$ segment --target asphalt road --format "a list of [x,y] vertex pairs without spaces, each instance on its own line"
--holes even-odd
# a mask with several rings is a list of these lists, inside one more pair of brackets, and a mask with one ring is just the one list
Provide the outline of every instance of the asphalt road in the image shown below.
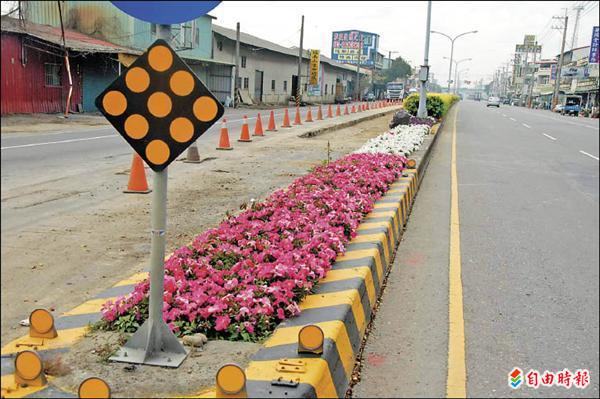
[[[486,108],[485,103],[462,101],[458,109],[457,132],[457,163],[464,314],[467,396],[472,397],[599,397],[599,201],[598,120],[562,116],[543,111],[512,107]],[[354,397],[445,397],[448,365],[448,286],[450,199],[450,155],[452,126],[450,117],[434,153],[397,256],[373,331],[365,349],[361,382],[355,388]],[[531,368],[540,372],[589,369],[592,383],[585,389],[555,387],[534,389],[523,385],[515,390],[508,387],[508,375],[515,366],[527,373]]]

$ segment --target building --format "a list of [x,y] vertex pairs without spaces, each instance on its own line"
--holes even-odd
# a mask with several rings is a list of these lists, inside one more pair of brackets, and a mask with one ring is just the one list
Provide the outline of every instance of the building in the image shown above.
[[[240,31],[240,64],[238,85],[242,100],[247,103],[287,104],[292,96],[296,93],[298,66],[299,49],[286,47]],[[307,79],[309,75],[309,51],[304,49],[301,64],[302,101],[311,103],[333,103],[337,97],[353,96],[356,85],[356,67],[339,63],[320,54],[319,73],[319,84],[313,87],[309,86]],[[231,63],[235,64],[236,30],[212,24],[213,36],[212,56],[216,62]],[[361,76],[368,76],[368,71],[361,68]]]
[[551,103],[555,85],[556,71],[557,61],[554,59],[541,59],[535,63],[534,81],[532,93],[532,104],[535,106],[541,106],[544,108],[548,108]]
[[523,104],[526,100],[533,82],[536,63],[537,59],[541,57],[542,46],[537,44],[535,35],[525,35],[522,44],[516,44],[515,51],[512,74],[510,78],[511,83],[509,93],[509,97],[516,99],[520,99]]
[[61,29],[47,25],[42,25],[6,16],[1,16],[1,89],[2,93],[1,114],[20,113],[46,113],[65,112],[69,101],[69,112],[95,111],[94,99],[107,84],[119,74],[118,54],[137,55],[141,52],[88,36],[65,28],[65,46],[68,53],[68,70],[63,45]]
[[563,65],[561,70],[559,94],[570,94],[582,96],[582,107],[589,108],[598,106],[599,102],[599,68],[597,63],[589,64],[590,46],[585,46],[572,49],[563,53]]
[[[134,18],[123,12],[110,2],[104,1],[61,1],[63,24],[68,29],[127,48],[143,51],[151,45],[157,38],[157,25]],[[233,63],[216,61],[211,57],[212,51],[212,22],[215,17],[204,15],[191,21],[171,26],[173,34],[172,45],[189,66],[222,103],[232,93],[231,85]],[[36,23],[60,28],[61,24],[57,2],[51,1],[23,1],[21,12],[24,20]]]

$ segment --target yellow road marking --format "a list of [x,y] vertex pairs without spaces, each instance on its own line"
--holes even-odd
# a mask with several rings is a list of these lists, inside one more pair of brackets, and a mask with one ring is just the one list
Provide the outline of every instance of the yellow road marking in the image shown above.
[[466,373],[463,298],[461,271],[460,231],[459,208],[456,157],[456,124],[458,109],[458,104],[454,116],[452,137],[451,166],[451,209],[450,232],[449,277],[449,332],[448,355],[447,398],[466,398]]
[[112,297],[110,298],[103,298],[93,299],[89,300],[78,306],[64,313],[63,316],[81,315],[82,314],[96,313],[100,312],[103,304],[110,300],[114,302],[118,297]]
[[[9,374],[0,377],[1,383],[1,392],[2,398],[22,398],[35,393],[41,390],[46,388],[48,386],[37,387],[31,386],[25,387],[21,387],[16,384],[14,374]],[[54,378],[50,376],[46,376],[47,380],[49,382]]]
[[129,285],[135,284],[144,281],[147,277],[148,279],[149,273],[147,272],[143,272],[132,275],[131,277],[130,277],[117,283],[112,287],[115,287]]
[[[37,351],[56,349],[71,346],[82,337],[86,334],[87,326],[83,327],[80,327],[69,329],[58,330],[58,336],[53,339],[43,339],[43,345],[37,346],[36,352]],[[38,338],[31,338],[27,335],[14,340],[2,347],[1,354],[6,355],[28,349],[33,349],[33,346],[29,346],[31,342],[42,340]]]

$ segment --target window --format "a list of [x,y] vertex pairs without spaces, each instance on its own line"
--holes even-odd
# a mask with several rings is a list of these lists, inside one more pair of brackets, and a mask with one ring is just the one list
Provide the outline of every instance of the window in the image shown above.
[[243,87],[244,89],[248,89],[249,87],[249,78],[247,77],[245,77],[243,81]]
[[304,85],[304,92],[306,93],[308,90],[308,85],[306,82]]
[[334,85],[332,85],[331,88],[331,94],[334,94]]
[[45,71],[45,86],[61,87],[60,71],[62,65],[58,64],[44,63]]
[[157,32],[157,24],[153,23],[151,23],[151,32],[152,36],[155,36]]
[[196,47],[200,46],[199,45],[200,37],[199,31],[199,27],[195,27],[194,42]]
[[328,84],[325,84],[324,94],[327,94],[328,90]]
[[241,56],[241,68],[246,68],[246,56]]
[[217,47],[219,51],[222,51],[223,49],[223,43],[222,41],[218,41],[217,43]]
[[271,85],[271,90],[274,91],[275,91],[276,87],[276,81],[274,80],[272,80]]
[[288,88],[288,83],[287,81],[283,81],[283,88],[284,92],[287,92]]

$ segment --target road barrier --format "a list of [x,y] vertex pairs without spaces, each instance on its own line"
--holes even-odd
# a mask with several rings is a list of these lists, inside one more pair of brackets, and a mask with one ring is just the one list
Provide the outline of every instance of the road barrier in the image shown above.
[[305,122],[313,122],[311,108],[309,105],[308,110],[306,116]]
[[320,104],[318,108],[317,119],[315,120],[323,120],[322,107]]
[[243,123],[241,129],[240,137],[237,142],[251,142],[252,140],[250,137],[248,123],[247,117],[245,114],[243,117]]
[[228,130],[226,124],[226,118],[222,118],[222,124],[220,134],[219,147],[218,145],[217,150],[231,150],[233,149],[230,144]]
[[268,123],[267,131],[273,131],[271,132],[277,131],[276,125],[275,123],[274,112],[272,109],[270,112],[270,115]]
[[289,116],[288,110],[289,109],[285,108],[283,121],[282,126],[284,128],[291,128]]
[[262,125],[261,114],[259,113],[258,112],[257,117],[254,132],[254,136],[264,136],[264,133]]
[[298,105],[296,108],[296,110],[294,124],[295,125],[302,125],[300,114],[300,110]]

